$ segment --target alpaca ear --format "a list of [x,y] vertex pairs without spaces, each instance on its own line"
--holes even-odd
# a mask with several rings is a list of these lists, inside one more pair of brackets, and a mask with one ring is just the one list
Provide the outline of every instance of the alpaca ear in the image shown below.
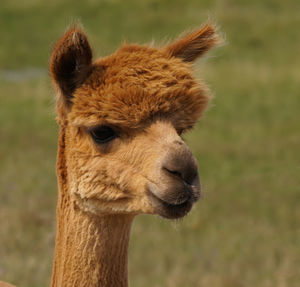
[[190,33],[178,40],[164,48],[169,55],[180,58],[186,62],[191,62],[195,61],[198,57],[202,56],[207,51],[221,42],[216,32],[216,28],[212,25],[206,24],[201,28],[194,32]]
[[72,94],[86,79],[90,73],[92,68],[92,52],[86,36],[83,32],[76,27],[74,27],[66,32],[58,42],[55,47],[50,59],[50,71],[53,79],[59,90],[65,104],[67,105],[71,103]]

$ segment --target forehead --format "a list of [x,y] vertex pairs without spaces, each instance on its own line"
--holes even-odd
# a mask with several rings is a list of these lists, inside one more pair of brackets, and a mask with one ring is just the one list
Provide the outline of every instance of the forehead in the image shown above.
[[191,73],[190,66],[179,59],[169,56],[156,49],[132,45],[134,46],[125,46],[111,56],[96,61],[93,71],[84,85],[74,93],[72,110],[69,114],[69,120],[75,125],[91,126],[101,124],[117,125],[126,128],[137,128],[145,122],[150,121],[157,117],[162,117],[172,121],[174,125],[183,129],[191,127],[201,115],[207,104],[208,99],[205,86],[200,82],[195,80]]

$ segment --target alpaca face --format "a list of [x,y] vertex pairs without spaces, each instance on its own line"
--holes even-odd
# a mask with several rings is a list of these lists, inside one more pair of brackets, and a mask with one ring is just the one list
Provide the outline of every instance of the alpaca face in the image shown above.
[[92,62],[92,54],[85,35],[76,29],[68,31],[57,45],[51,58],[50,69],[59,92],[57,101],[58,119],[65,132],[65,158],[67,169],[67,180],[76,204],[82,209],[98,214],[127,213],[135,214],[144,213],[155,213],[167,218],[178,218],[186,215],[200,195],[200,185],[196,161],[181,137],[181,133],[191,128],[201,115],[208,102],[205,85],[193,79],[190,63],[216,43],[217,39],[211,26],[204,26],[202,29],[162,49],[155,49],[142,46],[125,46],[109,57]]
[[69,181],[71,185],[71,191],[80,207],[96,213],[157,213],[168,218],[177,218],[185,215],[200,196],[200,187],[196,161],[173,125],[168,121],[159,119],[137,131],[129,134],[116,127],[101,126],[92,128],[80,127],[69,127],[67,137],[67,159],[69,170]]

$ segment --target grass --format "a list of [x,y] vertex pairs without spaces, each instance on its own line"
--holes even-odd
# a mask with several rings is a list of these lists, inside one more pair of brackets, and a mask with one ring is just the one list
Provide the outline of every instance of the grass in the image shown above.
[[49,285],[54,244],[56,191],[55,164],[57,132],[54,110],[54,93],[46,72],[24,77],[5,77],[9,71],[23,73],[29,68],[46,69],[51,46],[69,23],[75,19],[81,20],[98,55],[108,55],[125,39],[135,42],[149,42],[154,38],[158,42],[175,36],[185,30],[199,25],[210,15],[217,20],[228,43],[196,66],[196,75],[205,79],[212,88],[215,97],[211,107],[194,131],[185,137],[197,157],[205,196],[187,218],[175,223],[149,216],[139,216],[133,226],[129,263],[131,286],[155,286],[296,287],[300,280],[300,194],[299,109],[300,59],[298,55],[300,44],[298,30],[300,23],[298,1],[260,0],[246,1],[237,0],[201,1],[133,1],[90,1],[82,2],[29,0],[25,2],[0,0],[0,29],[2,40],[0,47],[0,191],[0,279],[25,287],[36,287]]

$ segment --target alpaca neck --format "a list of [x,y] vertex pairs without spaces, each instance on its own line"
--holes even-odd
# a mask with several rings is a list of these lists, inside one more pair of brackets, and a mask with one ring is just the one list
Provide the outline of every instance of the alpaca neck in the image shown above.
[[67,181],[67,177],[64,160],[64,141],[62,133],[60,137],[58,156],[57,169],[59,188],[59,194],[57,210],[57,230],[54,262],[51,287],[66,287],[85,286],[90,287],[99,286],[104,287],[113,286],[123,287],[128,286],[128,278],[127,263],[130,229],[133,218],[131,215],[107,215],[99,216],[80,210],[70,198]]
[[65,286],[79,286],[86,287],[103,286],[103,287],[114,286],[123,287],[128,286],[127,261],[130,226],[132,221],[132,217],[114,215],[99,217],[81,212],[83,211],[72,209],[67,217],[69,220],[65,219],[60,230],[64,230],[57,237],[52,283],[52,287]]

